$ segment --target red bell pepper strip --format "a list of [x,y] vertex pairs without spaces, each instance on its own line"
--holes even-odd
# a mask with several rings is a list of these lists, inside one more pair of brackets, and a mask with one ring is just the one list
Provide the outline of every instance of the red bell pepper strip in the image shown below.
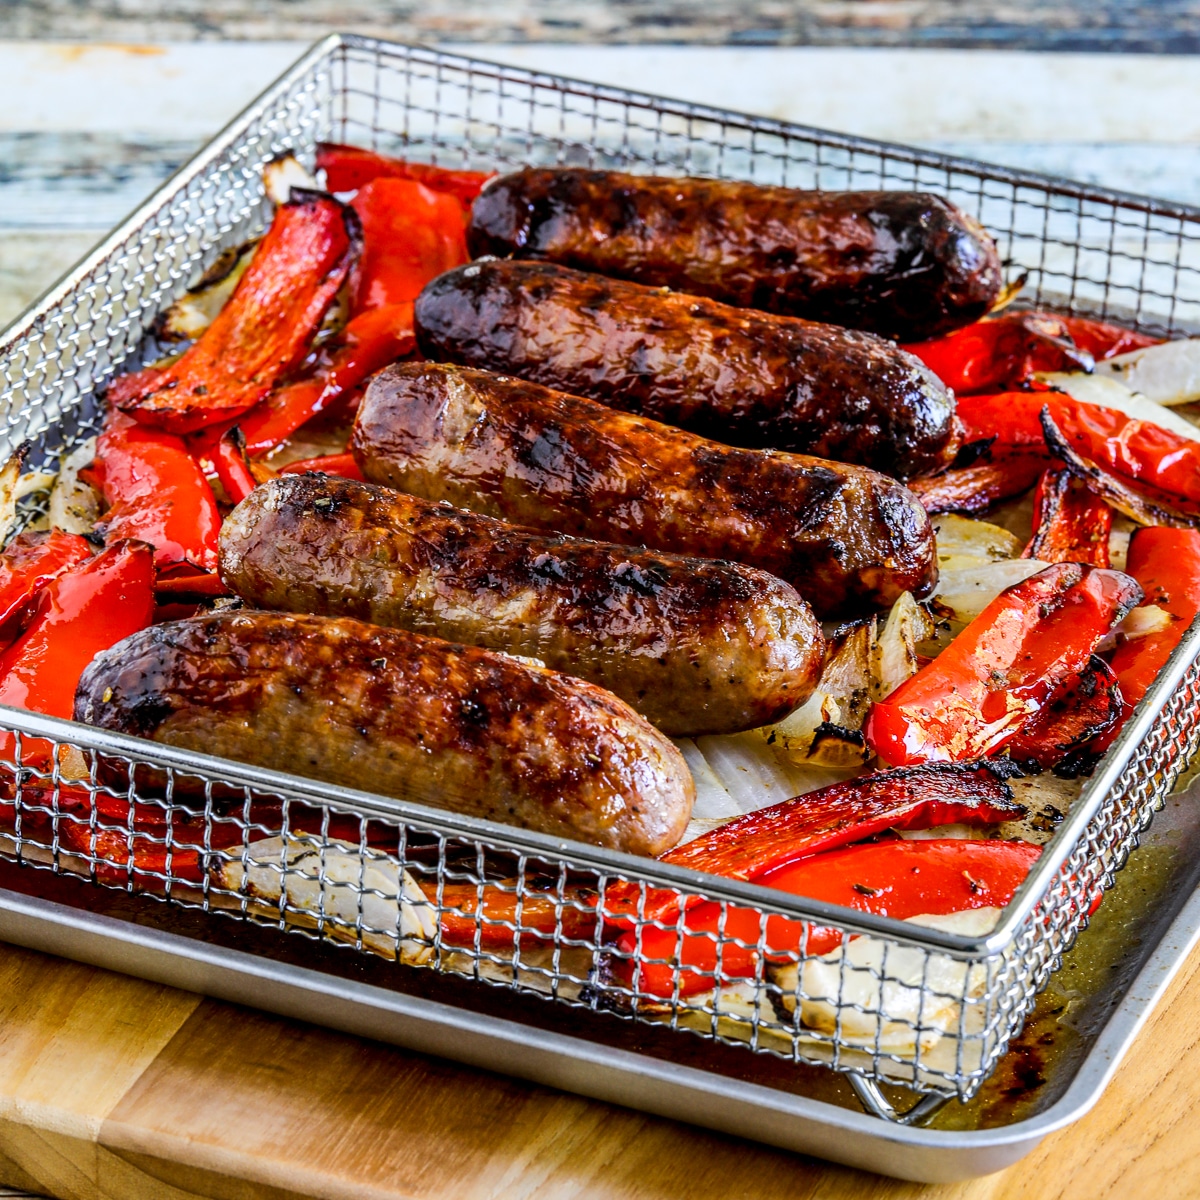
[[[788,893],[901,920],[920,915],[942,915],[985,907],[1003,907],[1010,901],[1041,852],[1039,847],[1020,842],[938,839],[911,841],[898,840],[852,846],[805,858],[764,876],[756,882]],[[794,955],[821,956],[841,946],[844,935],[840,930],[776,916],[765,917],[760,911],[729,905],[722,921],[721,904],[707,903],[690,910],[681,918],[682,929],[646,927],[625,932],[617,942],[619,976],[630,977],[636,964],[638,992],[661,998],[705,992],[724,980],[755,976],[761,942],[767,961],[786,961]]]
[[350,203],[362,223],[363,251],[352,273],[352,311],[356,312],[414,301],[426,285],[440,274],[469,261],[461,205],[450,195],[434,191],[415,181],[381,177],[363,186]]
[[[124,539],[111,545],[94,558],[74,566],[52,580],[40,594],[31,621],[18,639],[0,657],[0,703],[69,720],[73,716],[75,691],[82,672],[95,655],[151,623],[154,606],[154,553],[148,544]],[[0,735],[0,757],[13,758],[14,734]]]
[[[59,807],[66,812],[59,820],[59,832],[65,847],[92,861],[96,879],[111,886],[127,887],[131,881],[137,890],[164,891],[168,879],[198,885],[203,884],[211,851],[241,845],[245,834],[237,823],[214,821],[172,813],[169,821],[165,809],[150,803],[131,803],[127,797],[110,797],[98,791],[94,800],[90,793],[69,789],[81,798],[73,805],[67,803],[69,792],[64,787]],[[97,810],[94,821],[90,813],[93,807]]]
[[266,396],[277,381],[299,365],[350,267],[355,244],[344,206],[326,195],[293,191],[291,200],[277,208],[274,220],[233,294],[207,329],[177,362],[165,367],[151,367],[115,380],[107,392],[109,403],[133,415],[144,424],[176,433],[187,433],[244,414]]
[[322,456],[291,463],[280,469],[280,474],[302,474],[313,472],[339,476],[365,482],[365,478],[354,457],[348,453],[343,454]]
[[217,543],[221,520],[212,488],[180,437],[162,431],[145,428],[125,414],[111,411],[97,442],[97,457],[87,474],[110,506],[96,529],[110,540],[135,537],[154,546],[156,563],[161,567],[186,561],[201,569],[216,569]]
[[1091,355],[1095,361],[1102,361],[1120,354],[1162,343],[1162,339],[1099,320],[1077,317],[1063,317],[1063,321],[1069,335],[1079,350]]
[[[993,825],[1020,818],[1026,811],[1014,801],[1007,785],[988,766],[933,763],[909,769],[883,771],[840,782],[740,817],[661,856],[663,862],[729,878],[753,881],[798,859],[868,838],[890,829],[918,829],[959,822]],[[638,917],[661,919],[679,908],[680,894],[667,889],[648,889],[643,899],[639,884],[619,883],[608,886],[603,904],[605,919],[620,924]]]
[[1124,708],[1119,723],[1092,746],[1100,754],[1109,747],[1140,700],[1144,697],[1200,610],[1200,531],[1152,526],[1135,530],[1130,544],[1126,569],[1142,586],[1144,593],[1143,607],[1156,606],[1166,611],[1171,619],[1160,628],[1146,634],[1120,641],[1110,663],[1120,683]]
[[230,503],[236,506],[253,491],[257,484],[246,456],[246,443],[239,427],[233,426],[222,434],[217,443],[214,461],[216,473]]
[[1045,467],[1046,457],[1044,453],[1028,453],[1019,451],[997,454],[989,461],[980,462],[968,467],[953,468],[939,475],[910,480],[906,485],[917,497],[930,515],[952,512],[979,513],[1006,499],[1022,494],[1034,485]]
[[412,303],[403,303],[363,312],[350,321],[334,343],[325,349],[312,373],[304,379],[278,389],[261,408],[250,414],[242,424],[249,454],[254,455],[268,452],[374,372],[415,350],[415,335]]
[[999,751],[1042,708],[1063,681],[1083,670],[1100,641],[1141,598],[1141,589],[1132,578],[1119,572],[1060,562],[1003,591],[932,661],[871,709],[864,726],[865,743],[885,762],[901,766],[931,761],[971,761]]
[[[317,415],[334,405],[370,374],[413,352],[416,346],[411,302],[366,311],[352,319],[337,337],[322,348],[313,367],[303,377],[275,389],[268,398],[237,422],[246,440],[246,452],[252,456],[268,453]],[[204,430],[189,441],[197,454],[214,456],[216,442],[224,430]]]
[[[442,943],[447,946],[473,948],[477,937],[480,948],[492,951],[512,949],[518,937],[523,948],[545,947],[558,936],[579,941],[593,941],[598,931],[594,897],[577,889],[565,889],[561,904],[555,894],[526,890],[524,898],[517,898],[517,880],[509,880],[504,887],[484,885],[482,915],[477,921],[479,909],[479,891],[475,884],[443,884],[440,894],[441,910],[438,914]],[[436,898],[431,888],[430,899]]]
[[216,597],[227,596],[232,594],[215,572],[199,571],[187,564],[182,564],[159,572],[156,580],[155,589],[160,605],[164,598],[181,596],[192,597]]
[[1094,362],[1157,343],[1158,339],[1100,321],[1037,311],[1005,311],[942,337],[902,347],[917,356],[960,396],[1016,387],[1033,379],[1038,372],[1090,370]]
[[1048,470],[1042,475],[1034,495],[1033,536],[1021,556],[1047,562],[1078,562],[1100,567],[1108,567],[1110,562],[1109,541],[1113,519],[1113,509],[1087,488],[1078,484],[1068,470]]
[[45,585],[71,567],[88,560],[95,550],[83,537],[55,529],[47,533],[23,533],[14,538],[0,555],[0,646],[7,645],[15,635],[17,620],[35,596]]
[[1200,503],[1200,444],[1149,422],[1130,417],[1114,409],[1105,408],[1053,392],[1010,392],[963,398],[958,405],[958,417],[964,422],[967,440],[992,436],[997,438],[994,452],[1016,449],[1046,453],[1041,411],[1044,407],[1068,444],[1082,455],[1123,476],[1184,500]]
[[1082,455],[1066,440],[1051,417],[1048,408],[1043,408],[1040,417],[1047,449],[1088,489],[1117,511],[1146,526],[1164,525],[1182,528],[1200,527],[1200,507],[1195,502],[1183,501],[1148,484],[1136,484],[1106,466]]
[[[363,189],[353,203],[362,220],[362,253],[352,273],[353,317],[338,337],[320,349],[317,360],[300,378],[280,387],[240,421],[248,455],[267,454],[321,412],[329,408],[372,373],[416,350],[412,301],[433,277],[467,260],[461,212],[456,201],[409,181],[384,179]],[[215,456],[216,431],[207,431],[191,441],[197,454]]]
[[325,171],[327,188],[332,192],[347,192],[360,188],[379,177],[414,180],[433,190],[456,197],[467,210],[485,183],[497,173],[449,169],[387,157],[358,147],[331,143],[317,143],[316,168]]
[[1093,357],[1076,346],[1065,320],[1056,314],[1024,311],[1006,311],[1000,315],[980,321],[942,337],[902,347],[921,359],[949,387],[960,395],[1012,387],[1029,380],[1038,372],[1080,369],[1091,370]]
[[1124,705],[1120,686],[1112,667],[1094,655],[1084,671],[1064,682],[1039,713],[1034,716],[1006,746],[1008,757],[1026,770],[1041,771],[1056,768],[1059,774],[1074,776],[1091,770],[1097,756],[1089,743],[1110,729],[1123,717]]

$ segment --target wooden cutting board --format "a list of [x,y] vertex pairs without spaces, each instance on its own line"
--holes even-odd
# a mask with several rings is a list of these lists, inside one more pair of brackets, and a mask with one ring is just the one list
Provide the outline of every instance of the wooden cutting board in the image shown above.
[[1075,1126],[1049,1138],[1032,1156],[999,1175],[953,1185],[906,1184],[811,1160],[644,1115],[32,952],[0,945],[0,1182],[75,1200],[282,1200],[286,1197],[374,1200],[451,1197],[455,1200],[737,1200],[815,1200],[923,1198],[930,1200],[1084,1200],[1151,1195],[1157,1200],[1200,1196],[1200,1128],[1192,1115],[1200,1103],[1200,949],[1192,955],[1095,1110]]

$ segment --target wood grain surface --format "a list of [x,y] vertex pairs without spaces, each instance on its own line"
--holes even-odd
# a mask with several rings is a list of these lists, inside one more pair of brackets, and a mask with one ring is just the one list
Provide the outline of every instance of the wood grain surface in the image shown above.
[[1200,51],[1200,5],[1194,0],[822,0],[546,0],[324,0],[175,0],[170,5],[158,0],[19,0],[0,5],[0,36],[135,41],[175,41],[187,39],[311,39],[337,28],[416,41],[673,43],[757,45],[984,46],[1041,50],[1135,51],[1189,53]]
[[1165,1200],[1200,1195],[1200,1140],[1193,1114],[1200,1101],[1200,950],[1191,957],[1096,1108],[1077,1125],[1052,1136],[1026,1160],[999,1174],[950,1186],[903,1183],[785,1153],[648,1116],[15,948],[0,947],[0,1183],[73,1200],[235,1200],[318,1197],[330,1200],[678,1200],[817,1200],[1121,1200],[1146,1193]]

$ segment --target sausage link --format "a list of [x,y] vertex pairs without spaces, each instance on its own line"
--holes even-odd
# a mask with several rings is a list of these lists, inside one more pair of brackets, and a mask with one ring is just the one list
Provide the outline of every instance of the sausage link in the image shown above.
[[414,307],[418,344],[425,358],[509,373],[739,446],[779,448],[870,466],[901,478],[930,473],[948,463],[957,443],[954,397],[921,361],[877,336],[755,311],[540,262],[483,261],[448,271],[425,286]]
[[891,605],[905,590],[924,595],[937,579],[932,530],[921,504],[900,483],[867,469],[781,452],[733,449],[681,430],[526,382],[464,368],[427,364],[395,364],[374,376],[359,409],[350,447],[368,480],[530,527],[710,558],[732,559],[766,570],[792,584],[820,615]]
[[352,620],[265,612],[232,612],[152,626],[97,656],[81,677],[75,700],[75,719],[160,742],[453,811],[641,854],[657,854],[677,843],[689,819],[695,787],[676,746],[617,698],[591,684],[484,650]]
[[553,669],[584,678],[613,692],[668,734],[687,737],[749,729],[776,721],[807,699],[821,671],[823,644],[820,628],[810,609],[791,586],[762,571],[740,564],[669,555],[517,528],[499,520],[352,480],[311,474],[280,477],[256,489],[229,514],[220,533],[220,572],[225,583],[258,607],[354,618],[539,659]]
[[975,220],[935,194],[899,191],[821,192],[726,180],[637,176],[619,172],[566,168],[527,168],[491,181],[474,203],[467,240],[473,256],[490,255],[540,259],[654,286],[664,286],[727,303],[869,331],[907,342],[941,335],[985,315],[1002,290],[1001,263],[993,240]]

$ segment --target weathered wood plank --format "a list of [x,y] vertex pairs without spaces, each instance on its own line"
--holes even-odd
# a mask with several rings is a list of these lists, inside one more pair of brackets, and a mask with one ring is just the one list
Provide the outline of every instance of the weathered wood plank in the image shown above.
[[707,0],[702,5],[682,0],[421,0],[294,0],[282,5],[252,0],[103,0],[29,0],[0,6],[0,36],[145,41],[196,39],[311,39],[339,28],[415,41],[675,43],[765,45],[984,46],[1001,48],[1200,53],[1200,4],[1192,0],[971,0]]

